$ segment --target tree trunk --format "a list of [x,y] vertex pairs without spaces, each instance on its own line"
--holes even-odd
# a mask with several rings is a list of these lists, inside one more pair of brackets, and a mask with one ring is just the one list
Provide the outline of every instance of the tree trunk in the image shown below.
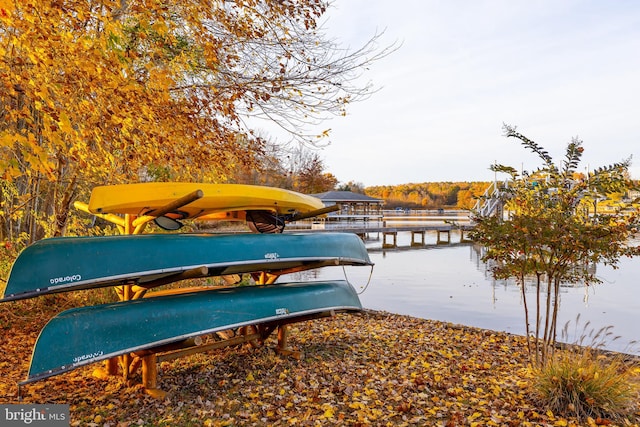
[[551,313],[551,303],[552,285],[552,281],[550,277],[548,277],[547,280],[546,304],[545,311],[545,322],[543,340],[542,347],[542,351],[541,364],[544,365],[547,360],[547,354],[549,346],[550,329],[551,327],[550,323]]
[[70,209],[77,187],[77,175],[74,175],[71,181],[64,190],[63,196],[59,206],[57,208],[55,214],[55,227],[53,235],[55,237],[63,236],[65,233]]

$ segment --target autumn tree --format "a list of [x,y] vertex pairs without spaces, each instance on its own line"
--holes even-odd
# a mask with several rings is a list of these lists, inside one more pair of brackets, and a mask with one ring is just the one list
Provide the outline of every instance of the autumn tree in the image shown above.
[[69,222],[69,207],[78,194],[86,195],[92,185],[163,178],[227,182],[238,164],[251,165],[264,148],[264,142],[244,122],[249,115],[274,121],[299,138],[317,141],[304,127],[331,114],[343,114],[348,103],[366,98],[370,89],[353,84],[364,67],[390,51],[376,48],[377,35],[359,50],[346,51],[323,34],[317,22],[327,10],[327,2],[316,0],[289,2],[270,0],[160,2],[153,0],[96,0],[20,1],[0,0],[0,197],[0,239],[14,239],[23,234],[31,240],[45,236],[63,234]]
[[[592,199],[616,192],[622,192],[634,185],[626,178],[630,160],[627,160],[594,170],[581,180],[576,174],[583,151],[582,142],[576,138],[568,144],[564,160],[558,166],[541,146],[518,132],[515,127],[504,125],[505,135],[518,140],[525,147],[538,155],[543,163],[539,170],[519,174],[515,168],[497,164],[492,166],[492,170],[509,174],[509,185],[497,195],[508,214],[506,218],[500,215],[484,216],[474,215],[475,228],[470,237],[487,248],[483,260],[491,264],[494,277],[498,279],[515,279],[520,287],[524,306],[527,336],[534,338],[530,353],[532,364],[543,365],[556,341],[558,314],[560,306],[560,286],[569,283],[595,284],[600,281],[588,266],[601,263],[616,267],[620,256],[638,255],[638,249],[629,245],[629,239],[637,230],[639,222],[637,212],[631,213],[616,212],[609,214],[594,213],[589,209]],[[529,308],[531,304],[526,289],[533,286],[535,313],[531,314]]]
[[332,190],[338,182],[334,175],[326,171],[324,162],[317,151],[304,145],[278,144],[268,141],[261,153],[256,153],[255,163],[250,167],[242,167],[235,173],[232,182],[245,184],[264,185],[288,189],[308,194],[318,193]]
[[463,209],[472,209],[475,204],[474,193],[470,190],[460,190],[457,194],[457,206]]
[[237,164],[230,174],[230,178],[226,182],[233,183],[255,185],[263,185],[290,189],[289,179],[286,166],[287,150],[283,145],[275,142],[265,136],[262,150],[253,153],[251,162],[244,164]]
[[365,187],[363,183],[354,181],[349,181],[341,184],[336,187],[336,190],[341,191],[349,191],[355,193],[362,194],[366,194],[365,191]]
[[284,167],[289,179],[287,188],[304,193],[309,194],[319,193],[331,190],[337,185],[338,180],[330,173],[325,171],[325,167],[324,162],[317,151],[311,150],[303,146],[299,146],[290,151],[283,162]]

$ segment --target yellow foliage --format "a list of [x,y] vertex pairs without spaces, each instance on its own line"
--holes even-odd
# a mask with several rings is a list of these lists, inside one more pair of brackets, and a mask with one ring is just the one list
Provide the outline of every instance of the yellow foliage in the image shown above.
[[[267,30],[273,39],[288,34],[281,30],[300,21],[311,30],[326,7],[315,0],[306,0],[284,4],[278,0],[221,3],[202,0],[167,2],[152,0],[125,2],[106,0],[86,1],[0,0],[0,172],[4,181],[27,191],[37,189],[40,199],[30,207],[40,212],[21,211],[26,216],[19,222],[36,239],[51,233],[64,234],[71,201],[92,185],[168,178],[187,181],[224,182],[241,165],[252,168],[262,152],[263,141],[253,136],[240,118],[241,111],[256,99],[266,101],[276,92],[284,99],[292,93],[284,89],[286,83],[267,66],[248,66],[258,57],[246,56],[244,44],[259,43]],[[156,176],[153,171],[160,168],[167,170],[163,176]],[[248,89],[246,79],[259,82]],[[1,209],[12,210],[10,202]],[[290,38],[303,37],[292,32]],[[1,239],[14,238],[0,234]],[[245,75],[248,68],[254,75]]]
[[[216,180],[227,174],[229,160],[251,161],[249,152],[258,146],[236,144],[236,136],[239,132],[238,101],[245,95],[243,86],[231,84],[220,90],[220,70],[233,68],[239,60],[233,44],[227,38],[254,39],[267,20],[275,27],[287,25],[290,13],[312,20],[325,10],[313,1],[302,1],[286,8],[278,2],[264,2],[269,6],[257,14],[253,2],[226,8],[206,0],[197,0],[174,5],[153,1],[129,2],[122,8],[117,1],[65,2],[0,0],[0,19],[7,30],[0,34],[0,52],[7,67],[0,75],[0,86],[10,90],[0,92],[0,104],[3,108],[3,124],[0,128],[0,146],[12,148],[0,153],[0,164],[6,167],[9,158],[17,157],[25,160],[19,169],[23,175],[33,168],[49,170],[64,166],[64,175],[82,174],[97,182],[132,180],[150,164],[170,165],[179,178],[193,179],[196,171],[200,179]],[[28,158],[37,146],[45,153]],[[4,177],[16,178],[16,170]]]

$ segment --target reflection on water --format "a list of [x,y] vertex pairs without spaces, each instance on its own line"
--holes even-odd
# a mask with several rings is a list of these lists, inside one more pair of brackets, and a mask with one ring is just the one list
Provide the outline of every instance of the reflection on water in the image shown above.
[[[520,288],[512,281],[494,280],[487,265],[481,261],[481,248],[470,244],[436,245],[437,234],[428,232],[426,246],[422,248],[382,250],[380,240],[375,238],[366,242],[372,260],[375,264],[370,283],[365,290],[370,274],[369,267],[331,267],[290,275],[291,280],[342,279],[346,276],[358,291],[364,291],[360,296],[363,306],[367,308],[524,335],[525,331],[523,302]],[[640,345],[631,341],[640,341],[640,329],[636,326],[640,318],[640,291],[635,279],[640,276],[640,259],[623,258],[617,271],[605,265],[597,265],[597,275],[604,283],[587,287],[580,285],[561,287],[559,330],[567,322],[571,322],[570,330],[577,330],[579,335],[587,322],[588,332],[611,326],[613,334],[621,338],[608,340],[606,348],[640,355]],[[410,233],[400,233],[397,240],[400,246],[410,246]],[[527,286],[529,308],[534,304],[535,286]],[[576,342],[581,336],[570,336],[568,342]],[[575,324],[578,314],[580,318],[577,329]]]

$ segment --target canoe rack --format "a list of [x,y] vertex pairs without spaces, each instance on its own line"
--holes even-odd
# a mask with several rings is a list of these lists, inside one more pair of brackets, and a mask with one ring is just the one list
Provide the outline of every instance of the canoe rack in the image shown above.
[[[249,344],[255,347],[262,345],[269,336],[277,330],[277,344],[275,350],[278,354],[293,357],[298,360],[303,356],[300,352],[287,348],[288,324],[334,315],[333,310],[303,317],[284,319],[280,321],[239,328],[235,335],[218,341],[206,342],[206,337],[196,337],[181,342],[116,357],[105,361],[104,368],[94,369],[94,376],[101,378],[116,375],[121,371],[124,382],[128,381],[137,370],[141,369],[143,386],[147,394],[162,399],[167,394],[158,388],[158,363],[195,354],[228,347]],[[121,234],[129,235],[143,233],[147,224],[160,218],[164,215],[203,197],[203,190],[196,190],[162,207],[138,216],[129,214],[120,215],[90,212],[88,204],[78,201],[74,203],[75,208],[82,211],[103,219],[116,225]],[[115,290],[121,302],[143,298],[149,289],[182,280],[205,276],[198,268],[177,275],[168,277],[142,287],[135,283],[116,286]],[[281,275],[290,271],[283,271],[278,274],[264,273],[254,276],[256,284],[272,284]],[[319,215],[337,209],[333,206],[307,214]]]

